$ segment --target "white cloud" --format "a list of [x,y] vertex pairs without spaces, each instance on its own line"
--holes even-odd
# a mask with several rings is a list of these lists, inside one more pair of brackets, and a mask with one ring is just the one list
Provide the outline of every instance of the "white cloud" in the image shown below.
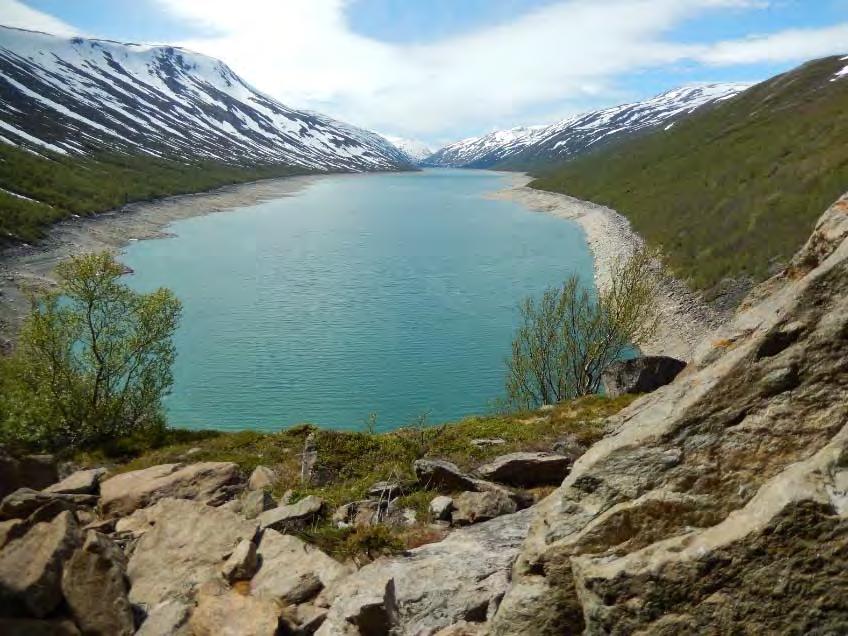
[[65,36],[78,35],[79,31],[70,25],[48,14],[35,10],[16,0],[0,0],[0,24],[7,26],[45,32]]
[[711,65],[726,65],[749,64],[763,62],[777,62],[812,59],[838,53],[844,53],[848,48],[848,22],[830,27],[815,29],[793,29],[771,34],[755,36],[742,40],[721,42],[707,48],[702,54],[698,55],[699,60]]

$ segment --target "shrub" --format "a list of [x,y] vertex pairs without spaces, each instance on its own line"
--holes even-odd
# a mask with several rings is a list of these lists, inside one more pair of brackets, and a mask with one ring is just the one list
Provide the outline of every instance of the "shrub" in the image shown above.
[[140,435],[161,436],[165,427],[160,402],[172,386],[171,366],[176,355],[172,339],[180,317],[181,305],[169,290],[160,289],[148,294],[137,293],[121,282],[123,267],[108,252],[73,258],[57,267],[58,289],[33,300],[32,311],[22,328],[15,355],[4,363],[0,401],[0,439],[13,445],[42,450],[89,448]]

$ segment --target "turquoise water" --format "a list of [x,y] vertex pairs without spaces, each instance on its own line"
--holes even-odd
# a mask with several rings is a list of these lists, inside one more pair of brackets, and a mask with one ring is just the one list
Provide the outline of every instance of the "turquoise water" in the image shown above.
[[493,400],[503,396],[504,370],[520,299],[577,272],[591,285],[592,259],[581,229],[574,223],[531,211],[515,203],[484,198],[509,183],[503,175],[487,171],[428,170],[418,173],[349,175],[321,178],[295,196],[172,224],[173,238],[132,243],[122,258],[137,273],[128,280],[140,290],[169,286],[184,303],[184,317],[176,339],[178,351],[173,394],[166,401],[170,424],[181,427],[274,430],[304,421],[341,429],[361,429],[369,413],[377,413],[378,430],[407,425],[425,412],[430,423],[486,412]]

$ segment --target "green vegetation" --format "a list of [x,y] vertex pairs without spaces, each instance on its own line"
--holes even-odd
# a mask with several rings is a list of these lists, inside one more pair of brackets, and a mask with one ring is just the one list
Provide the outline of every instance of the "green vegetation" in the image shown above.
[[77,449],[105,444],[133,435],[149,436],[158,434],[165,426],[160,402],[172,385],[171,365],[176,354],[172,339],[180,317],[181,305],[169,290],[161,289],[148,294],[136,293],[119,281],[124,269],[109,253],[74,258],[59,265],[57,272],[58,289],[33,302],[32,312],[22,328],[17,349],[12,358],[0,360],[0,442],[33,450]]
[[512,356],[507,362],[508,372],[506,387],[509,402],[522,408],[533,408],[599,392],[602,373],[631,346],[645,343],[655,332],[658,318],[655,306],[655,279],[651,267],[655,257],[643,249],[628,258],[619,260],[611,270],[609,285],[593,298],[575,275],[570,276],[560,288],[549,287],[538,300],[528,296],[520,306],[521,321],[512,344]]
[[[557,405],[545,412],[532,411],[476,417],[437,426],[412,426],[385,433],[337,431],[303,425],[277,432],[244,431],[229,433],[210,431],[165,431],[152,448],[148,439],[136,444],[111,445],[108,449],[76,454],[75,460],[82,465],[118,464],[116,470],[129,471],[169,462],[231,461],[237,463],[246,475],[260,464],[273,467],[280,477],[273,494],[279,498],[287,489],[292,491],[294,501],[313,493],[328,502],[325,516],[313,526],[302,531],[300,536],[335,556],[366,561],[379,554],[399,551],[441,539],[443,535],[428,527],[428,504],[437,492],[418,489],[412,469],[413,460],[426,456],[447,459],[468,471],[498,455],[523,450],[550,450],[556,441],[568,437],[587,447],[602,437],[604,420],[629,404],[636,396],[624,396],[614,399],[597,396],[589,396]],[[328,519],[334,508],[349,502],[366,499],[368,490],[376,481],[395,480],[408,490],[398,504],[416,510],[420,524],[406,528],[338,528]],[[303,486],[300,479],[301,453],[306,438],[311,432],[319,455],[315,483]],[[505,444],[490,446],[475,446],[471,440],[501,438]],[[136,455],[107,456],[117,451]],[[542,488],[537,494],[546,495],[550,488]]]
[[845,191],[848,180],[848,80],[830,81],[845,62],[834,57],[813,62],[760,84],[734,98],[678,122],[669,130],[652,133],[585,156],[538,174],[532,187],[561,192],[609,206],[628,217],[636,230],[654,246],[661,248],[672,270],[700,290],[713,290],[725,278],[764,279],[779,263],[785,263],[807,238],[818,216]]
[[0,191],[0,243],[15,241],[33,241],[43,236],[45,228],[52,223],[74,215],[85,216],[115,208],[130,202],[150,200],[164,196],[197,192],[235,183],[306,173],[304,169],[278,165],[233,166],[217,162],[198,161],[190,163],[151,156],[101,153],[84,157],[60,155],[43,150],[39,155],[5,144],[0,144],[0,187],[33,200],[28,200]]

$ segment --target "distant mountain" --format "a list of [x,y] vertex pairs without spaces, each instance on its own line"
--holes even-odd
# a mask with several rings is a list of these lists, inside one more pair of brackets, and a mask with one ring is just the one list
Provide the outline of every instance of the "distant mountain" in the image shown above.
[[635,229],[653,245],[661,247],[674,271],[721,304],[733,305],[751,282],[759,281],[782,268],[810,233],[819,214],[848,189],[848,57],[829,57],[808,63],[756,85],[733,97],[678,121],[671,129],[651,132],[538,172],[539,178],[531,186],[565,193],[612,207],[628,217]]
[[320,171],[389,170],[408,167],[408,158],[380,136],[313,112],[293,110],[250,86],[221,61],[183,49],[166,46],[145,46],[82,38],[65,38],[0,26],[0,141],[39,152],[46,149],[59,154],[88,155],[104,149],[163,158],[215,160],[232,165],[280,163]]
[[675,89],[644,101],[617,106],[568,118],[551,125],[513,128],[463,140],[442,148],[427,158],[424,164],[431,166],[485,168],[525,169],[570,158],[580,153],[648,130],[672,126],[676,120],[704,106],[725,100],[747,88],[747,84],[702,84]]
[[413,163],[418,164],[431,155],[432,151],[426,144],[420,141],[407,139],[399,137],[384,135],[384,138],[390,142],[397,148],[403,152]]

